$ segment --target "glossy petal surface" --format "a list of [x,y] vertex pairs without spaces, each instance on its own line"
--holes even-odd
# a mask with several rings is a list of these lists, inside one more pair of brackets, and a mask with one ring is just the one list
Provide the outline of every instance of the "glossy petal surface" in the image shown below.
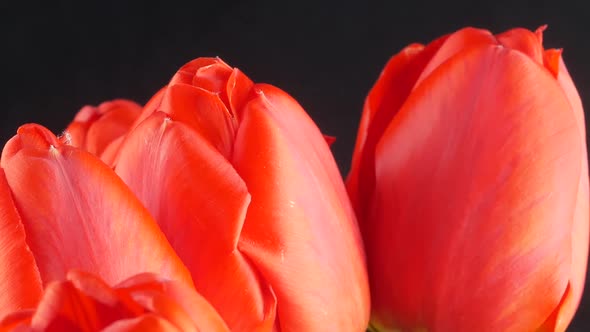
[[[261,281],[256,270],[237,248],[238,241],[250,199],[246,186],[231,165],[207,139],[182,122],[171,119],[164,113],[157,111],[134,130],[123,144],[117,165],[116,171],[151,212],[174,248],[191,272],[197,289],[215,306],[232,330],[243,331],[267,330],[274,322],[275,298],[267,283]],[[212,127],[208,133],[216,128]]]
[[578,128],[580,143],[581,163],[580,174],[574,219],[572,229],[572,266],[570,286],[570,291],[567,298],[565,298],[556,318],[556,331],[561,331],[565,330],[572,319],[579,304],[583,293],[587,268],[589,235],[590,235],[589,224],[590,201],[589,194],[588,160],[584,114],[581,101],[576,89],[561,56],[558,57],[558,67],[557,82],[562,89],[571,106]]
[[390,122],[405,102],[409,95],[433,70],[463,49],[467,43],[473,47],[489,44],[495,44],[496,40],[488,31],[470,28],[464,28],[450,35],[444,36],[432,42],[425,47],[419,44],[412,44],[390,59],[383,70],[379,79],[368,95],[365,103],[354,151],[351,170],[347,178],[347,189],[356,212],[362,229],[364,218],[367,212],[365,210],[372,198],[375,182],[375,147]]
[[86,270],[101,277],[110,285],[141,272],[156,272],[173,279],[177,279],[190,284],[190,275],[169,244],[150,215],[133,194],[108,166],[89,153],[68,145],[63,145],[46,129],[37,125],[26,125],[19,128],[17,135],[9,141],[3,152],[1,161],[27,236],[26,240],[33,253],[44,284],[52,280],[64,280],[67,271],[73,268]]
[[254,89],[258,95],[246,105],[234,148],[233,164],[246,183],[252,198],[238,247],[247,254],[261,271],[263,276],[272,284],[278,299],[278,313],[281,331],[318,331],[329,325],[331,329],[342,331],[359,331],[366,327],[368,316],[368,289],[362,246],[353,214],[337,169],[323,136],[297,103],[280,89],[266,85],[256,85]]
[[[389,61],[382,72],[378,81],[372,89],[366,100],[357,136],[350,173],[347,178],[347,189],[354,208],[358,216],[364,216],[366,207],[371,198],[375,184],[374,163],[374,152],[377,143],[389,123],[403,103],[412,89],[414,84],[432,54],[423,52],[424,46],[416,44],[407,47]],[[395,90],[389,91],[392,85],[396,86]],[[363,225],[360,219],[361,230]]]
[[497,42],[493,35],[487,30],[471,28],[463,28],[443,38],[430,43],[427,47],[435,52],[432,57],[428,60],[428,63],[421,72],[419,77],[414,85],[415,88],[436,69],[455,55],[460,52],[468,48],[474,48],[486,45],[495,45]]
[[[572,219],[581,165],[580,142],[574,115],[566,111],[569,105],[549,73],[522,53],[495,46],[488,46],[460,53],[433,71],[415,90],[386,130],[376,149],[376,176],[379,180],[371,216],[376,221],[368,229],[366,246],[372,283],[374,319],[382,325],[448,331],[517,331],[534,330],[550,315],[563,296],[570,280]],[[530,91],[544,91],[540,95]]]
[[19,215],[14,204],[3,169],[0,168],[0,235],[0,268],[0,312],[0,320],[6,314],[14,311],[35,306],[41,297],[42,291],[42,285],[38,270],[33,256],[26,242],[26,235]]

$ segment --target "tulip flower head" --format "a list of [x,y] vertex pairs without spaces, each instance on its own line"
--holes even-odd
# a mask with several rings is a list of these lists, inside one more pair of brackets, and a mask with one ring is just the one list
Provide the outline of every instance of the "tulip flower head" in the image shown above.
[[564,331],[574,314],[582,294],[588,249],[588,175],[583,112],[580,100],[562,59],[560,50],[542,49],[542,28],[534,32],[518,28],[495,36],[485,30],[467,28],[440,38],[425,46],[417,44],[410,45],[390,60],[366,100],[347,186],[365,242],[372,299],[372,324],[379,331]]
[[[295,100],[276,87],[252,82],[246,75],[217,58],[199,58],[184,65],[144,107],[122,99],[82,109],[59,139],[40,125],[24,125],[5,147],[1,160],[2,172],[0,230],[11,236],[2,238],[10,252],[0,252],[0,260],[15,268],[13,274],[0,278],[0,287],[10,288],[0,294],[0,318],[5,312],[38,307],[37,312],[7,317],[4,325],[19,322],[35,328],[49,306],[66,305],[68,293],[96,304],[82,307],[85,313],[100,309],[108,296],[108,305],[134,308],[136,314],[120,315],[124,322],[102,317],[100,312],[90,315],[103,323],[138,326],[147,320],[182,327],[198,308],[210,324],[235,331],[322,331],[328,325],[339,331],[358,331],[366,328],[369,317],[369,297],[364,252],[353,209],[327,143],[317,127]],[[162,280],[179,283],[204,305],[183,307],[181,321],[168,319],[168,306],[153,308],[135,298],[121,283],[146,272]],[[79,278],[67,273],[75,268],[93,276]],[[33,286],[12,287],[25,278]],[[100,290],[87,288],[100,282]],[[224,324],[218,324],[217,313]]]

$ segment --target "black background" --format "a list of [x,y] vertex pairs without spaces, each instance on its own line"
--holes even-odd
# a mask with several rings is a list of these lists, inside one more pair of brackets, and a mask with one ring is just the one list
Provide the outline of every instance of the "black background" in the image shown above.
[[[236,2],[208,1],[150,3],[149,2],[99,1],[94,3],[53,1],[40,3],[3,1],[0,5],[0,25],[2,72],[0,141],[4,142],[13,135],[20,124],[31,122],[43,124],[56,133],[62,131],[81,106],[123,97],[143,103],[162,86],[183,63],[200,56],[219,56],[231,65],[240,68],[255,81],[271,83],[287,91],[299,101],[326,134],[337,136],[333,149],[342,172],[346,174],[364,98],[388,58],[411,42],[426,42],[467,25],[486,28],[496,33],[518,26],[534,29],[543,24],[550,24],[545,36],[545,46],[564,48],[563,56],[586,106],[590,104],[590,46],[588,40],[590,29],[589,6],[582,0],[577,2],[541,1],[478,2],[422,1],[295,1],[289,2],[258,0]],[[590,331],[590,291],[587,291],[570,331]]]

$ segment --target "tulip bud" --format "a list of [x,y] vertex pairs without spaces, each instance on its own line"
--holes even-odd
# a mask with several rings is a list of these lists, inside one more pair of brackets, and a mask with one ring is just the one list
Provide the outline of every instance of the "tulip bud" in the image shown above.
[[579,97],[557,50],[543,50],[541,28],[534,33],[523,29],[516,29],[494,36],[489,31],[466,28],[436,40],[426,46],[415,44],[409,46],[390,60],[366,100],[347,185],[365,242],[372,297],[372,323],[377,330],[480,331],[564,331],[574,314],[582,294],[588,249],[588,175],[583,112]]

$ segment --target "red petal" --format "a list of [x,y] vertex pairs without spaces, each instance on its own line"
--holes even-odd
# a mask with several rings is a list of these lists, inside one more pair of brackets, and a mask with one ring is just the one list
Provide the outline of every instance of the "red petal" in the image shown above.
[[[224,104],[223,110],[227,104],[231,109],[232,115],[236,116],[238,113],[237,109],[243,105],[245,95],[249,94],[252,84],[250,80],[237,69],[233,69],[226,64],[219,58],[197,58],[180,68],[170,81],[169,86],[178,85],[187,85],[204,90],[217,97]],[[168,86],[166,86],[150,99],[133,127],[135,127],[154,112],[160,110],[168,113],[171,108],[161,109],[163,98],[168,92]],[[197,109],[191,109],[188,114],[199,111]],[[208,105],[207,109],[212,108]]]
[[158,276],[147,274],[136,275],[125,281],[114,289],[106,285],[101,279],[87,273],[73,270],[68,273],[66,281],[50,283],[36,312],[22,311],[5,318],[0,324],[0,331],[7,331],[12,328],[39,331],[98,331],[104,328],[117,330],[122,328],[133,329],[147,326],[135,323],[146,320],[165,328],[170,328],[176,331],[229,331],[215,310],[191,288],[180,282],[165,280]]
[[232,68],[226,64],[219,58],[204,58],[198,58],[187,63],[180,68],[170,81],[169,85],[180,84],[188,84],[197,86],[212,92],[221,92],[228,78],[231,74]]
[[544,54],[544,66],[552,73],[555,78],[557,78],[559,74],[559,70],[562,51],[561,49],[549,49],[551,50],[546,50]]
[[0,320],[5,314],[26,308],[30,308],[35,306],[41,297],[43,291],[39,272],[32,254],[25,240],[26,236],[20,217],[16,209],[5,177],[4,170],[0,169],[0,235],[0,268],[0,303]]
[[92,106],[83,106],[77,114],[72,123],[68,127],[61,138],[62,141],[66,144],[78,147],[84,147],[85,145],[87,132],[90,125],[96,118],[98,115],[97,109]]
[[153,113],[159,110],[164,96],[167,92],[168,86],[166,86],[161,89],[153,96],[150,99],[145,105],[141,113],[138,117],[135,122],[131,127],[132,128],[136,127],[148,117]]
[[369,314],[368,285],[361,242],[353,213],[335,162],[319,130],[296,102],[281,90],[267,85],[256,85],[257,97],[249,102],[243,112],[243,119],[237,135],[233,163],[246,183],[252,198],[238,247],[247,254],[273,287],[278,299],[278,318],[282,331],[316,331],[325,329],[327,321],[333,331],[359,331],[366,328]]
[[[422,45],[411,45],[395,56],[388,62],[379,79],[370,92],[366,100],[357,136],[350,173],[347,178],[347,188],[354,208],[358,216],[365,216],[364,210],[371,198],[375,184],[374,167],[374,153],[376,144],[389,123],[403,104],[423,69],[440,45],[433,43],[430,47],[425,49]],[[359,220],[362,229],[364,224]]]
[[129,129],[141,112],[141,107],[137,104],[133,102],[125,100],[116,100],[103,103],[97,107],[91,107],[87,106],[82,109],[75,118],[73,122],[64,133],[65,143],[82,148],[95,155],[100,156],[106,147],[114,140],[126,134]]
[[590,203],[589,193],[588,160],[584,114],[581,101],[573,82],[560,55],[557,60],[558,66],[557,81],[567,99],[570,105],[577,124],[579,136],[581,159],[581,165],[574,219],[572,229],[572,264],[570,286],[570,290],[565,297],[557,316],[557,331],[565,330],[567,326],[573,317],[582,297],[584,287],[587,268],[589,235],[590,235],[589,224]]
[[146,274],[141,274],[133,277],[123,282],[117,286],[119,292],[127,294],[136,301],[144,304],[144,307],[171,322],[182,331],[228,331],[227,327],[219,315],[211,305],[193,289],[177,282],[163,280],[154,275]]
[[122,144],[126,137],[127,136],[121,136],[114,140],[107,146],[103,152],[100,157],[101,161],[113,169],[115,167],[119,151]]
[[118,100],[110,103],[104,103],[99,106],[102,112],[102,116],[93,123],[89,128],[86,140],[86,150],[98,156],[100,156],[106,147],[114,140],[126,134],[135,120],[139,115],[141,111],[141,107],[135,103],[127,101]]
[[[375,182],[374,167],[374,153],[376,144],[388,125],[405,101],[411,91],[435,70],[440,65],[467,47],[474,47],[497,43],[491,33],[485,30],[470,28],[465,28],[447,36],[442,37],[432,42],[425,49],[422,45],[414,44],[409,46],[390,60],[381,74],[381,76],[367,97],[357,136],[357,140],[354,151],[351,169],[347,179],[347,188],[354,208],[358,216],[365,216],[364,208],[371,199]],[[361,230],[363,225],[361,217]]]
[[36,330],[47,330],[64,331],[68,330],[97,331],[109,325],[113,322],[122,319],[134,317],[143,314],[145,310],[129,298],[122,297],[100,279],[92,275],[77,271],[70,271],[67,276],[68,281],[54,282],[49,284],[42,300],[31,322],[31,327]]
[[543,65],[544,50],[542,43],[542,32],[540,29],[535,33],[529,30],[522,28],[516,28],[497,35],[496,37],[503,46],[522,52],[540,65]]
[[190,283],[190,276],[147,211],[112,170],[90,154],[71,146],[63,145],[46,129],[37,125],[26,125],[19,128],[17,135],[9,141],[2,155],[1,164],[4,169],[27,235],[27,241],[36,260],[43,282],[62,280],[69,269],[77,268],[99,275],[110,284],[141,272],[158,272],[169,277]]
[[497,41],[489,31],[480,29],[471,28],[467,27],[457,31],[449,35],[442,43],[439,47],[436,47],[438,41],[431,43],[429,47],[435,46],[437,49],[434,51],[436,52],[429,61],[427,66],[423,70],[420,76],[417,80],[414,86],[415,88],[417,86],[435,70],[442,64],[447,61],[460,52],[468,48],[474,48],[489,45],[496,45]]
[[218,149],[225,157],[231,153],[237,120],[231,115],[222,101],[219,96],[203,89],[184,84],[177,84],[169,87],[160,107],[160,110],[168,114],[176,121],[181,121],[190,126],[204,137],[210,144]]
[[274,320],[274,296],[266,284],[260,285],[256,271],[236,248],[250,199],[245,185],[228,161],[200,135],[182,122],[169,119],[164,113],[156,112],[130,134],[121,149],[116,171],[151,212],[176,251],[192,273],[197,290],[207,298],[223,317],[232,330],[242,330],[253,331],[258,324],[272,324]]
[[580,171],[580,143],[575,121],[568,104],[550,74],[521,53],[498,47],[486,47],[459,54],[439,68],[416,89],[390,125],[377,148],[376,170],[378,185],[373,217],[366,243],[375,315],[380,324],[404,328],[421,327],[434,330],[497,331],[515,330],[520,331],[533,330],[548,317],[559,302],[567,286],[570,274],[572,214]]
[[234,69],[227,81],[226,87],[227,91],[228,101],[228,105],[231,110],[234,117],[241,119],[242,115],[241,113],[251,94],[254,83],[238,69]]

